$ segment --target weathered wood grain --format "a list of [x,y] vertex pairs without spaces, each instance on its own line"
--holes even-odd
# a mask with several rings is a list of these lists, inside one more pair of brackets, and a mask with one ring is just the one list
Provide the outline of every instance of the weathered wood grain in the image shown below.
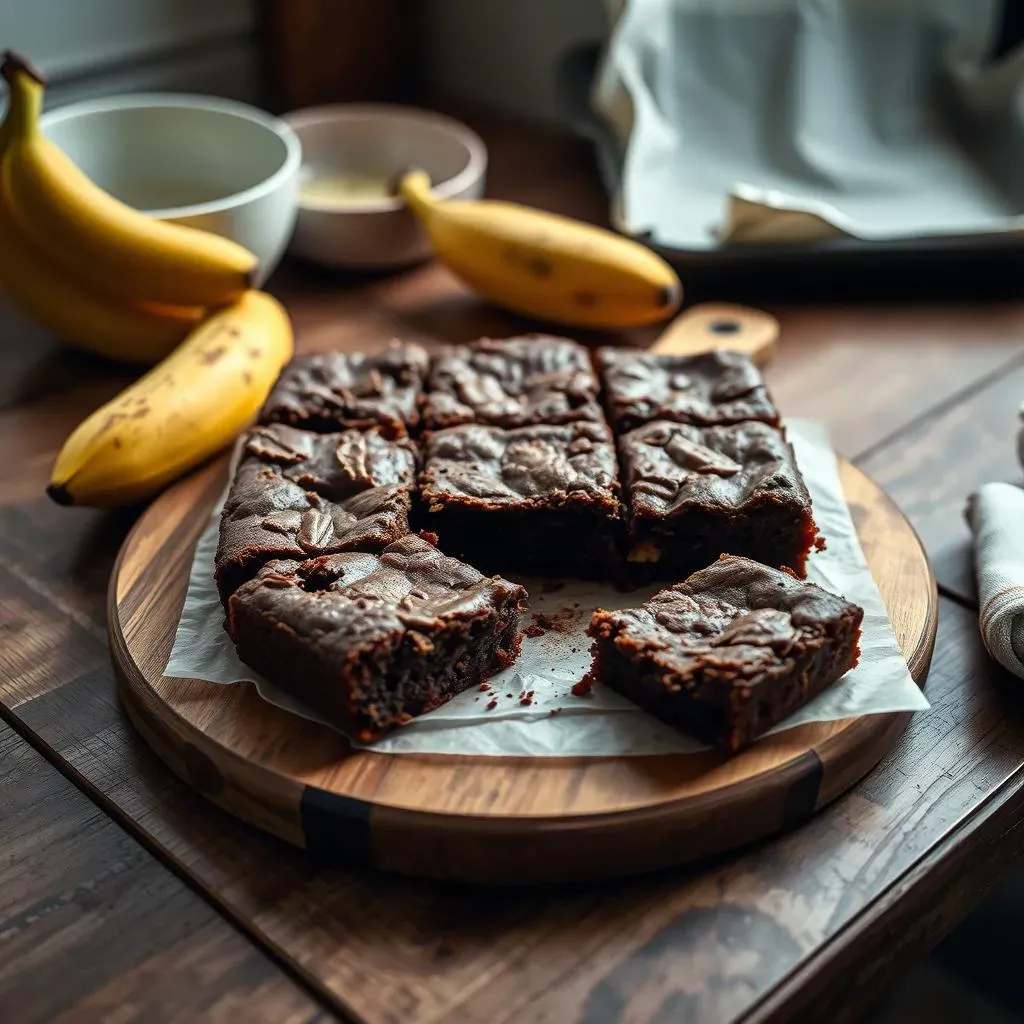
[[[58,509],[40,497],[50,461],[67,431],[129,376],[63,350],[0,313],[0,701],[110,814],[151,841],[240,923],[267,938],[341,1007],[348,999],[366,1021],[553,1021],[738,1020],[764,1009],[775,1020],[807,1008],[805,991],[832,1008],[864,991],[849,980],[861,976],[877,991],[889,973],[963,915],[993,875],[1021,853],[1014,800],[1024,762],[1024,714],[979,648],[973,614],[943,601],[938,646],[928,687],[935,709],[916,718],[898,746],[866,781],[795,834],[699,871],[673,872],[631,883],[509,896],[485,890],[470,892],[313,868],[302,856],[210,807],[173,778],[135,737],[117,705],[103,631],[103,589],[116,551],[134,517]],[[983,391],[1019,357],[1023,305],[774,309],[784,333],[768,378],[786,413],[824,417],[845,455],[873,450],[866,467],[901,490],[913,467],[888,476],[887,462],[900,457],[899,429],[980,389],[976,411],[988,415]],[[476,301],[440,267],[429,266],[389,278],[357,278],[286,267],[273,282],[294,314],[303,347],[373,347],[397,333],[430,341],[510,332],[527,325]],[[492,151],[491,193],[601,221],[605,202],[585,146],[542,132],[481,124]],[[955,428],[929,457],[954,514],[972,484],[977,450],[963,447]],[[964,848],[949,886],[928,884],[931,868]],[[973,843],[966,825],[994,811],[986,836],[1006,831],[997,843]],[[892,939],[905,921],[919,918],[904,942]],[[620,340],[640,345],[653,335],[639,331]]]
[[152,1022],[241,1019],[254,1022],[324,1022],[337,1019],[322,1008],[259,949],[229,924],[7,726],[0,722],[0,1007],[0,1019],[21,1024],[109,1019]]
[[984,379],[1004,374],[1018,363],[1024,334],[1024,302],[986,305],[873,306],[866,304],[844,308],[773,309],[781,323],[781,344],[765,374],[785,415],[812,417],[827,423],[838,451],[853,459],[927,412],[945,404]]
[[1024,476],[1016,455],[1016,435],[1019,427],[1018,410],[1024,400],[1024,354],[1006,373],[912,425],[889,444],[858,462],[880,481],[910,518],[928,550],[940,585],[965,600],[973,601],[976,594],[969,529],[962,515],[968,495],[980,484],[991,481],[1023,482]]
[[[944,603],[928,692],[936,708],[915,718],[905,736],[868,779],[800,830],[701,872],[671,872],[629,883],[507,894],[489,890],[461,891],[357,873],[311,870],[304,857],[215,811],[159,769],[126,724],[117,705],[102,639],[73,623],[64,639],[71,667],[53,666],[59,678],[41,687],[30,671],[12,679],[5,699],[21,721],[69,763],[104,806],[155,841],[234,917],[281,951],[342,1005],[369,1021],[408,1020],[512,1021],[529,1011],[535,1020],[654,1019],[658,1012],[688,1012],[708,1021],[738,1019],[809,959],[842,940],[846,928],[955,831],[958,822],[1024,767],[1024,716],[1007,699],[980,650],[971,613]],[[52,608],[40,589],[11,578],[0,565],[0,587],[26,626],[45,623]],[[937,916],[935,927],[945,927],[968,909],[971,894],[951,889],[948,917]],[[823,967],[819,984],[845,990],[844,979]],[[888,960],[889,950],[875,942],[862,950],[865,958]],[[901,903],[916,904],[911,888],[900,893]]]

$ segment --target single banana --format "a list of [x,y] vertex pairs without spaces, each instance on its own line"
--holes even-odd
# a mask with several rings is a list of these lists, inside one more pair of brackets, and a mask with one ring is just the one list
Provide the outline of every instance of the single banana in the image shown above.
[[68,438],[55,463],[47,493],[58,503],[108,508],[131,504],[147,497],[229,444],[260,408],[281,369],[292,355],[292,328],[287,313],[276,300],[262,292],[248,291],[232,304],[211,315],[176,351],[116,398],[89,416]]
[[149,301],[189,307],[211,307],[230,302],[252,284],[257,259],[244,247],[214,234],[154,219],[125,205],[94,185],[60,149],[44,137],[39,123],[44,87],[26,62],[8,52],[0,69],[10,86],[9,142],[3,163],[3,188],[8,196],[14,217],[27,237],[60,268],[113,299],[124,301]]
[[401,178],[400,193],[425,226],[438,258],[470,287],[495,303],[519,313],[575,327],[620,328],[659,322],[675,312],[682,299],[681,283],[671,267],[647,247],[606,230],[571,219],[511,203],[492,201],[443,202],[431,193],[429,178],[423,171],[412,171]]

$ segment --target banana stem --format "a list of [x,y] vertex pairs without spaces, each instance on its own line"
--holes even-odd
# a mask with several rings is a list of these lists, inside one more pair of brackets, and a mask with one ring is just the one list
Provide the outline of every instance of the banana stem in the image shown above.
[[26,63],[12,57],[9,50],[5,55],[0,71],[10,86],[10,95],[8,109],[0,130],[0,154],[12,139],[31,135],[39,130],[39,120],[43,103],[44,85]]
[[429,176],[423,170],[414,170],[407,173],[402,177],[399,187],[400,194],[416,215],[425,220],[429,218],[438,201],[432,194]]

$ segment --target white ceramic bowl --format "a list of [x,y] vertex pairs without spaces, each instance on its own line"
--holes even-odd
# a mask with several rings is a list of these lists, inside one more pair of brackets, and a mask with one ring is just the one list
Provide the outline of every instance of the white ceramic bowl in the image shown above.
[[[483,192],[487,161],[486,148],[477,134],[455,120],[427,111],[399,106],[339,104],[301,110],[284,117],[302,141],[303,153],[302,180],[326,176],[353,175],[386,181],[415,166],[427,172],[438,195],[453,199],[478,198]],[[332,267],[381,270],[410,264],[428,257],[431,246],[424,230],[401,198],[388,196],[351,202],[300,196],[298,219],[291,250],[306,259]]]
[[214,97],[156,93],[115,96],[76,103],[45,113],[41,121],[44,131],[93,181],[119,199],[154,216],[207,230],[238,242],[258,256],[260,282],[270,274],[284,253],[294,227],[298,184],[302,155],[298,138],[284,122],[253,107]]

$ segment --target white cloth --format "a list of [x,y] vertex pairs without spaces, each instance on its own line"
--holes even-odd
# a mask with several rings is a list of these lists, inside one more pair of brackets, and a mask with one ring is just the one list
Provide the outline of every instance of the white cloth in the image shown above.
[[623,0],[591,102],[616,141],[612,164],[622,166],[615,204],[618,225],[630,233],[650,232],[656,243],[676,249],[709,250],[728,242],[803,242],[841,234],[868,240],[937,236],[978,236],[1024,231],[1024,179],[1018,171],[1024,144],[1024,48],[991,63],[985,60],[999,29],[998,0]]
[[1015,675],[1024,678],[1024,490],[1011,484],[990,483],[984,485],[969,499],[966,516],[975,538],[975,558],[979,603],[979,622],[982,639],[991,656]]

